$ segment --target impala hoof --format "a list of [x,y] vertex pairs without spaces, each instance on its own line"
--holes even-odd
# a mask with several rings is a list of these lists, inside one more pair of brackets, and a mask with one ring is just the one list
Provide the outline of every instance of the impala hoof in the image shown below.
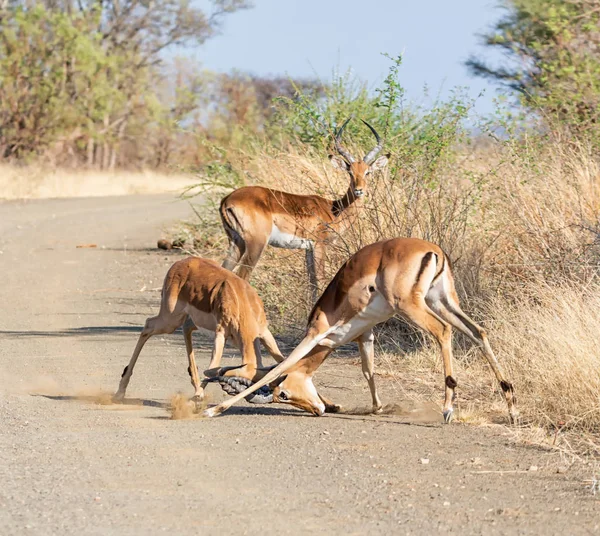
[[516,425],[520,424],[520,415],[518,411],[513,409],[509,413],[509,420],[511,425]]
[[372,413],[375,414],[381,414],[383,411],[383,406],[378,406],[380,407],[373,407]]
[[215,406],[208,409],[207,409],[203,412],[203,416],[206,417],[211,418],[219,415],[221,412],[218,408],[218,406]]
[[451,421],[453,417],[453,409],[450,409],[443,411],[444,422],[448,425]]
[[337,404],[330,404],[325,406],[325,413],[338,413],[342,412],[342,406]]
[[124,399],[126,393],[118,392],[113,395],[111,400],[112,400],[113,403],[122,403]]

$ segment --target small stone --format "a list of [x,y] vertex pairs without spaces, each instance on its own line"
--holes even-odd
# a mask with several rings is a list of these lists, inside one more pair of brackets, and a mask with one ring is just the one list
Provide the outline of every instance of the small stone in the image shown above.
[[537,471],[538,469],[539,468],[535,465],[531,465],[528,470],[528,471],[533,472]]
[[443,506],[447,507],[450,506],[450,502],[446,501],[443,503]]
[[568,468],[564,466],[559,466],[556,472],[559,474],[563,474],[567,472]]
[[420,461],[420,463],[424,465],[429,464],[430,460],[426,458],[421,458]]

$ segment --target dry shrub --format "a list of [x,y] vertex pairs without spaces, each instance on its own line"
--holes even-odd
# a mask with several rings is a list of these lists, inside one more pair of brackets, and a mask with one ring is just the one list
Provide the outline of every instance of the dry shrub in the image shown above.
[[598,339],[600,332],[600,287],[595,284],[587,287],[569,284],[550,286],[538,285],[527,290],[530,295],[535,294],[535,300],[525,298],[521,300],[509,301],[498,298],[489,302],[491,334],[501,360],[509,375],[516,385],[519,407],[526,420],[540,426],[592,432],[600,432],[600,354],[598,350]]

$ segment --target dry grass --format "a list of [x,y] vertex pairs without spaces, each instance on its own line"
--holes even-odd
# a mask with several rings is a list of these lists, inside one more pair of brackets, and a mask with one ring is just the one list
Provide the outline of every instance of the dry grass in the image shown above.
[[[369,194],[358,223],[330,247],[327,267],[329,279],[347,258],[365,244],[392,236],[418,236],[440,244],[451,257],[464,310],[484,324],[499,358],[516,387],[519,409],[530,430],[542,429],[554,447],[562,441],[590,451],[600,452],[600,316],[600,288],[596,282],[600,260],[600,166],[582,147],[554,144],[543,147],[489,147],[458,155],[455,160],[440,166],[436,180],[427,184],[409,169],[396,167],[369,179]],[[276,333],[297,339],[303,334],[305,320],[311,307],[303,252],[268,248],[251,280],[264,300],[271,325]],[[401,385],[403,399],[434,400],[442,398],[441,359],[426,339],[396,319],[379,329],[379,373]],[[332,169],[326,158],[298,149],[281,154],[266,148],[254,156],[245,154],[239,164],[251,181],[296,193],[317,193],[330,198],[342,195],[347,187],[347,176]],[[506,422],[506,409],[492,373],[472,345],[458,336],[455,341],[461,419],[467,422]],[[226,241],[217,219],[203,227],[198,252],[218,259],[222,256]]]
[[489,303],[493,339],[508,372],[518,386],[520,404],[527,419],[539,426],[550,429],[578,430],[591,433],[600,431],[600,354],[599,349],[600,317],[597,313],[600,309],[600,288],[595,285],[584,287],[572,285],[552,286],[537,285],[535,289],[536,301],[510,302],[499,299],[493,300]]
[[183,175],[170,175],[146,171],[142,172],[128,172],[124,171],[108,172],[89,170],[50,169],[36,166],[13,166],[4,164],[0,166],[0,199],[47,198],[102,196],[110,196],[134,194],[146,194],[170,192],[179,192],[194,182],[194,179]]

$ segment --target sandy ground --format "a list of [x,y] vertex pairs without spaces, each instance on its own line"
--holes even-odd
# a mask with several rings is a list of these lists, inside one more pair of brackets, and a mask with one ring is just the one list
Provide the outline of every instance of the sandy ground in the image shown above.
[[[0,203],[0,531],[3,536],[22,534],[237,534],[366,534],[587,534],[600,532],[599,500],[590,490],[593,467],[581,465],[557,474],[557,454],[514,444],[506,427],[443,426],[437,408],[380,417],[352,414],[312,417],[284,406],[255,407],[245,403],[216,419],[170,420],[166,405],[176,391],[191,394],[181,333],[150,340],[142,354],[128,391],[128,405],[102,405],[94,402],[100,392],[113,392],[145,318],[155,312],[163,276],[177,255],[152,250],[163,226],[190,213],[186,204],[164,195]],[[317,383],[325,394],[349,407],[368,408],[369,396],[355,359],[331,358],[317,374]],[[207,363],[210,338],[198,333],[195,340],[200,368]],[[403,403],[381,377],[378,382],[388,402]],[[223,398],[217,386],[210,386],[213,401]],[[237,362],[235,351],[229,347],[227,364]],[[83,244],[97,244],[96,248],[76,248]]]

